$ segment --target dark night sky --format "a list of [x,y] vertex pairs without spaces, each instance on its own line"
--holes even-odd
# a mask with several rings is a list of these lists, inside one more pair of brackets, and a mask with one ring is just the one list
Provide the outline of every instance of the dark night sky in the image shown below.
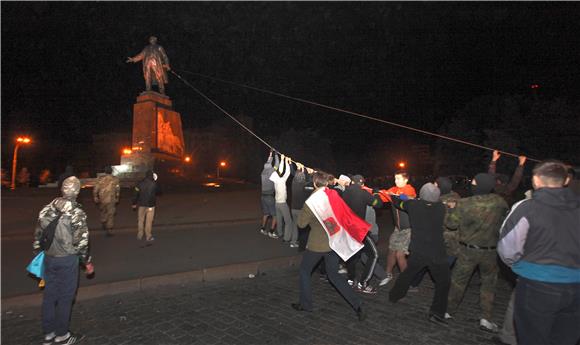
[[[125,59],[138,53],[146,44],[149,34],[155,34],[168,53],[173,69],[188,70],[248,84],[432,130],[436,130],[469,101],[484,95],[527,94],[531,84],[539,83],[544,97],[562,97],[577,101],[580,94],[580,5],[573,2],[430,3],[358,2],[93,2],[2,2],[2,105],[2,147],[17,132],[27,132],[44,142],[75,144],[90,141],[91,134],[130,131],[132,105],[144,85],[140,64],[126,64]],[[355,133],[368,131],[386,137],[398,134],[398,130],[274,97],[207,81],[182,74],[227,110],[252,117],[260,134],[275,134],[290,127],[301,128],[324,125],[328,136],[337,145],[366,148]],[[225,117],[171,75],[168,92],[182,116],[185,129],[204,127]]]

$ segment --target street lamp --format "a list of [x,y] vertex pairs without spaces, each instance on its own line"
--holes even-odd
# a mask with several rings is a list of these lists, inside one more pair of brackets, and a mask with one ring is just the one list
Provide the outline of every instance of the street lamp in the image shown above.
[[14,190],[15,188],[16,166],[17,168],[17,156],[20,145],[27,144],[31,143],[31,139],[27,137],[18,137],[16,140],[16,144],[14,149],[12,167],[11,189]]
[[221,161],[218,165],[217,167],[217,171],[216,176],[218,180],[220,178],[219,174],[220,170],[220,167],[224,168],[228,165],[227,164],[225,161]]
[[406,167],[406,163],[402,161],[398,163],[398,167],[402,169],[404,169]]

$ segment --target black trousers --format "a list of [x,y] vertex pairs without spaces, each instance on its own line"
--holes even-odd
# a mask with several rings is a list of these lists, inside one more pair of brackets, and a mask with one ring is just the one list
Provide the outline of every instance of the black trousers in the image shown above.
[[346,301],[356,310],[361,305],[361,301],[352,288],[348,284],[345,278],[338,273],[339,256],[334,252],[313,252],[307,249],[303,254],[302,262],[299,269],[300,281],[300,303],[305,310],[312,310],[313,306],[311,287],[311,278],[312,272],[320,260],[324,258],[324,262],[329,280]]
[[520,277],[517,283],[515,292],[514,315],[518,344],[546,344],[571,345],[578,344],[580,340],[580,283],[573,284],[557,283],[547,283],[530,280]]
[[369,259],[367,261],[364,267],[364,270],[359,281],[360,281],[363,286],[366,286],[372,277],[378,260],[378,251],[374,242],[371,237],[367,235],[363,241],[364,247],[352,257],[347,261],[348,276],[350,280],[354,280],[357,278],[356,271],[356,267],[361,258],[361,254],[364,252]]
[[438,259],[429,258],[418,253],[412,253],[408,259],[408,265],[406,270],[400,274],[389,294],[389,301],[396,302],[406,295],[411,282],[415,275],[425,267],[428,267],[435,284],[435,290],[430,310],[430,312],[443,318],[447,310],[448,296],[450,285],[450,269],[445,257]]

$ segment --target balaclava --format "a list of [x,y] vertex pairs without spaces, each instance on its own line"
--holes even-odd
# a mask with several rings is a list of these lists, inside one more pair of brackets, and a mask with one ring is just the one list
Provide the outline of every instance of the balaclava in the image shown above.
[[495,186],[495,179],[494,175],[487,173],[478,173],[474,178],[476,185],[471,184],[471,190],[474,195],[482,195],[487,194],[491,192]]
[[440,190],[442,196],[443,195],[450,193],[452,190],[452,184],[451,180],[447,177],[438,177],[436,180],[436,182]]

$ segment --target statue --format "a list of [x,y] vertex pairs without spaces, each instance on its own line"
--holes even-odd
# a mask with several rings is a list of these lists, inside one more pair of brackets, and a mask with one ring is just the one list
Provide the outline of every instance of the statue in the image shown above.
[[129,57],[126,62],[131,62],[135,63],[142,60],[143,62],[143,72],[146,85],[146,91],[151,91],[152,83],[158,85],[159,91],[161,94],[165,95],[165,86],[168,82],[168,77],[166,71],[170,71],[169,60],[162,46],[157,44],[157,37],[152,36],[148,39],[150,44],[143,49],[141,53],[133,57]]

